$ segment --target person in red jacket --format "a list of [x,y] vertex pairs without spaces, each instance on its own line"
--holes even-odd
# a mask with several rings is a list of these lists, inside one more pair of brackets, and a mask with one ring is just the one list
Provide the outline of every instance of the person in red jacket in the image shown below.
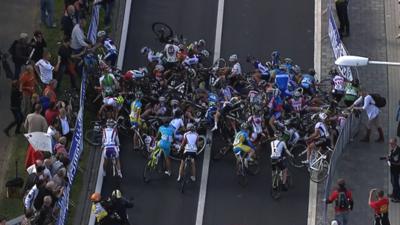
[[328,199],[326,203],[329,204],[333,202],[335,202],[335,219],[339,225],[347,225],[348,218],[348,214],[353,208],[353,202],[352,195],[351,191],[346,188],[345,185],[345,180],[343,179],[338,179],[337,184],[337,188],[331,194]]
[[[388,217],[389,207],[389,202],[388,198],[384,196],[384,191],[382,190],[372,189],[370,190],[369,199],[369,204],[372,209],[374,209],[375,217],[374,225],[390,225],[389,216]],[[376,195],[377,192],[377,197]]]

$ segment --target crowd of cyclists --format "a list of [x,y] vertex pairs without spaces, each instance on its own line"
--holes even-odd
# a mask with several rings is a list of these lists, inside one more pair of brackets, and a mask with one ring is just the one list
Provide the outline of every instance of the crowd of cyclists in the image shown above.
[[[289,58],[283,58],[278,51],[273,51],[267,61],[248,56],[242,61],[237,54],[233,54],[226,60],[221,58],[211,63],[206,41],[202,39],[190,43],[177,39],[165,39],[165,47],[160,50],[143,47],[141,53],[148,63],[142,67],[123,72],[115,68],[117,52],[113,43],[103,30],[97,33],[103,48],[105,57],[94,57],[86,62],[85,68],[89,74],[89,83],[97,94],[89,101],[102,99],[102,105],[98,111],[98,118],[104,125],[102,140],[102,147],[104,160],[103,175],[107,174],[107,163],[113,159],[117,171],[116,176],[123,177],[119,160],[119,134],[123,133],[131,138],[133,148],[149,158],[156,157],[151,153],[161,149],[165,166],[164,174],[171,176],[171,158],[181,159],[177,181],[181,182],[184,175],[185,160],[188,156],[192,162],[190,180],[196,181],[195,157],[202,152],[208,140],[199,141],[201,135],[210,132],[218,135],[218,141],[229,147],[213,150],[212,155],[216,160],[231,152],[237,157],[236,172],[239,176],[239,167],[242,162],[245,169],[258,164],[259,152],[268,151],[265,143],[270,143],[271,149],[270,157],[272,164],[272,170],[280,169],[283,173],[282,181],[283,189],[287,189],[288,162],[297,167],[306,166],[310,171],[323,169],[310,166],[317,152],[332,150],[349,112],[345,110],[358,98],[359,84],[357,79],[350,81],[341,76],[335,68],[331,68],[328,79],[318,81],[314,69],[304,70]],[[253,68],[248,72],[242,71],[243,63],[247,63]]]

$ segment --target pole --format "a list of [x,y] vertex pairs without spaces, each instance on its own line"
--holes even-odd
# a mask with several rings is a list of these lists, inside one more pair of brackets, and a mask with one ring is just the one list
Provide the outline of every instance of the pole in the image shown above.
[[400,66],[400,62],[393,62],[377,61],[373,61],[369,60],[368,63],[369,64],[384,65],[399,66]]

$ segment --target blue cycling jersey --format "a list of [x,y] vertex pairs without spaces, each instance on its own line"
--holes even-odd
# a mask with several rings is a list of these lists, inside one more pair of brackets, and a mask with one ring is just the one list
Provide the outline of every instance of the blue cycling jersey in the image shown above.
[[283,74],[277,74],[275,78],[275,83],[280,91],[283,92],[284,92],[288,89],[289,75],[285,73],[281,73]]
[[303,74],[301,81],[301,83],[300,81],[302,87],[307,89],[311,87],[314,83],[315,82],[315,78],[312,76],[308,74]]

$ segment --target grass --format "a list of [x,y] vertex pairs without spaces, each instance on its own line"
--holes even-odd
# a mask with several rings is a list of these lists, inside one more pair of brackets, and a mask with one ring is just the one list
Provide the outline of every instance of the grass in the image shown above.
[[[24,164],[28,142],[23,135],[19,135],[12,138],[10,142],[11,153],[10,157],[7,161],[8,163],[6,175],[7,180],[15,177],[15,161],[18,160],[18,174],[25,180],[27,176]],[[59,22],[63,12],[64,6],[63,1],[55,1],[55,16],[58,27],[51,29],[41,26],[39,26],[47,43],[47,49],[52,53],[52,65],[56,63],[59,47],[63,37],[63,33],[59,27]],[[22,198],[14,198],[6,199],[5,194],[0,196],[0,209],[1,215],[3,215],[10,219],[17,217],[23,214],[23,205]],[[70,202],[77,204],[84,199],[79,199],[83,182],[83,174],[78,170],[75,177],[70,195]],[[83,150],[85,152],[82,156],[79,163],[80,167],[84,172],[87,166],[90,147],[86,145]],[[70,87],[70,81],[66,74],[64,75],[62,84],[60,87],[60,94],[66,88]],[[75,208],[70,206],[67,217],[67,224],[72,225],[74,214],[75,216]],[[94,116],[87,112],[84,116],[84,129],[86,130],[89,126],[89,122]],[[100,12],[100,18],[102,18],[104,13],[102,9]],[[103,27],[103,20],[101,19],[99,27]]]

